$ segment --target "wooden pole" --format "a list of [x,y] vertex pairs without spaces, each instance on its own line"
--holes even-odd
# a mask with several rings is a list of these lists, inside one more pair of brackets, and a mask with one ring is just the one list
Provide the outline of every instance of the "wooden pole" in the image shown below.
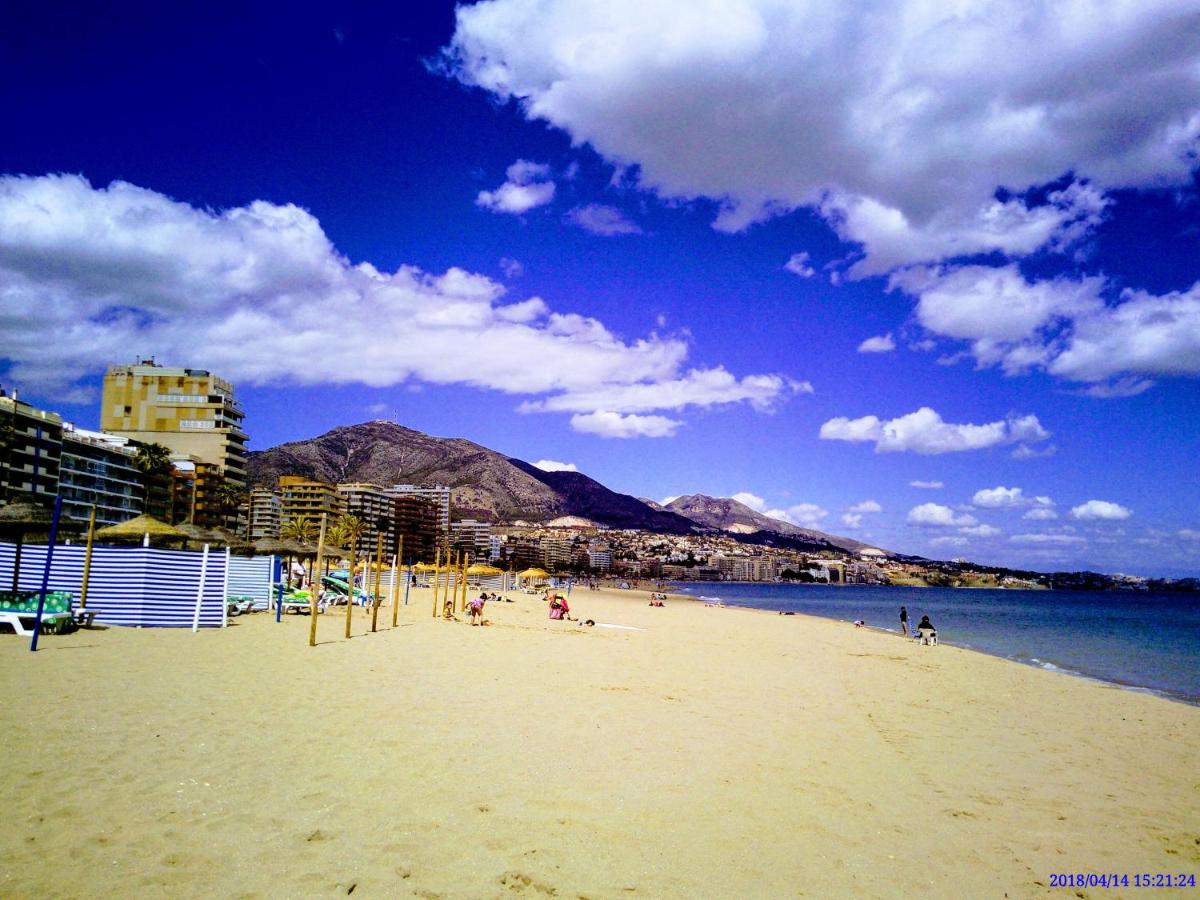
[[433,590],[433,610],[432,614],[436,619],[438,612],[437,608],[438,602],[438,580],[440,564],[440,548],[435,548],[435,565],[432,584]]
[[392,622],[392,627],[395,628],[398,624],[398,598],[399,600],[397,577],[397,565],[403,566],[403,534],[399,539],[399,544],[398,551],[393,561],[392,574],[392,588],[391,595],[393,611]]
[[470,552],[464,552],[462,563],[462,586],[459,607],[460,613],[465,611],[467,592],[468,592],[467,575],[466,571],[470,563]]
[[[443,595],[443,599],[442,606],[444,611],[446,603],[451,603],[451,578],[455,575],[458,565],[458,551],[447,551],[452,553],[451,562],[448,568],[447,574],[446,585]],[[457,579],[455,576],[455,589],[457,589]]]
[[377,532],[377,543],[375,559],[374,588],[372,599],[372,618],[371,629],[372,633],[377,632],[377,624],[378,610],[380,603],[380,586],[382,570],[382,561],[383,537],[382,532]]
[[354,588],[357,542],[356,538],[352,537],[350,541],[349,557],[347,609],[345,624],[345,636],[348,640],[351,636],[352,618],[352,611],[354,603]]
[[327,522],[326,514],[322,512],[321,516],[316,559],[312,570],[315,577],[315,584],[310,583],[310,615],[309,646],[316,646],[318,606],[322,588],[321,577],[321,570]]
[[95,529],[96,507],[93,503],[90,511],[88,532],[81,586],[80,601],[80,609],[86,609],[86,605],[89,581]]

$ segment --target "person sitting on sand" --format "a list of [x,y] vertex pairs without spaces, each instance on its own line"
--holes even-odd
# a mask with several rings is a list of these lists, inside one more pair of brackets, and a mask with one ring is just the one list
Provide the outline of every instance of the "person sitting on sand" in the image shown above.
[[923,644],[937,644],[937,632],[930,620],[928,615],[923,615],[916,630]]
[[486,594],[481,594],[479,597],[471,601],[468,607],[469,611],[471,625],[474,626],[481,624],[483,620],[483,611],[487,598]]
[[443,618],[458,621],[456,616],[454,614],[454,599],[447,598],[444,603],[443,612]]

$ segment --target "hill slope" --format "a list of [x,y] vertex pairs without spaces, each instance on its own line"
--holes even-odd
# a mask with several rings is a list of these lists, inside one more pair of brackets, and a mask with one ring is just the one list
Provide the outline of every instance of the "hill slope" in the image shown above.
[[272,486],[279,475],[297,475],[328,482],[370,482],[385,486],[398,483],[439,484],[450,486],[456,515],[492,522],[507,522],[519,519],[541,522],[564,516],[579,516],[615,528],[636,528],[680,534],[696,529],[694,522],[673,512],[654,510],[632,496],[618,494],[579,472],[545,472],[521,460],[510,458],[462,438],[437,438],[389,421],[373,421],[336,428],[316,438],[289,443],[249,454],[247,466],[250,484]]
[[853,539],[829,534],[813,529],[804,528],[766,516],[731,498],[715,498],[699,494],[678,497],[665,506],[665,510],[675,512],[703,526],[730,532],[735,535],[749,537],[754,535],[775,534],[818,545],[827,544],[839,549],[855,552],[869,545]]

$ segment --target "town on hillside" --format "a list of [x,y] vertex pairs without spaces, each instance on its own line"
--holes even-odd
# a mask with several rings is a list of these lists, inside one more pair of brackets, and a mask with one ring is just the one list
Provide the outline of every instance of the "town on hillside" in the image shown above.
[[[273,473],[255,484],[248,475],[244,416],[230,382],[202,369],[166,367],[150,358],[133,365],[110,365],[103,381],[98,431],[83,429],[0,388],[0,505],[19,498],[47,503],[60,495],[66,520],[81,524],[94,514],[97,526],[120,524],[142,513],[172,525],[187,524],[247,544],[282,539],[312,544],[323,517],[333,538],[350,516],[356,525],[334,543],[363,555],[382,551],[386,559],[402,553],[403,561],[430,561],[438,549],[449,549],[512,571],[535,566],[563,575],[612,579],[635,586],[641,582],[728,581],[1039,589],[1197,590],[1196,579],[1173,581],[1091,573],[1041,573],[984,566],[964,560],[937,561],[907,556],[852,542],[847,547],[740,525],[726,530],[696,522],[670,533],[644,527],[619,527],[575,514],[541,520],[486,518],[458,503],[464,485],[325,481],[302,474]],[[661,515],[661,509],[646,505],[647,516]]]

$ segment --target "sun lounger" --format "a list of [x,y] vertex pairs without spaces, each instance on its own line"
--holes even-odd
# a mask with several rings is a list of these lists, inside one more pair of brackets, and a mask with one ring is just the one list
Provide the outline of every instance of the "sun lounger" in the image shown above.
[[[0,592],[0,624],[9,624],[18,635],[31,636],[36,622],[39,592],[34,591]],[[77,626],[76,616],[73,610],[73,595],[67,592],[49,592],[46,596],[42,618],[42,633],[62,633]],[[95,612],[81,612],[89,626]]]

